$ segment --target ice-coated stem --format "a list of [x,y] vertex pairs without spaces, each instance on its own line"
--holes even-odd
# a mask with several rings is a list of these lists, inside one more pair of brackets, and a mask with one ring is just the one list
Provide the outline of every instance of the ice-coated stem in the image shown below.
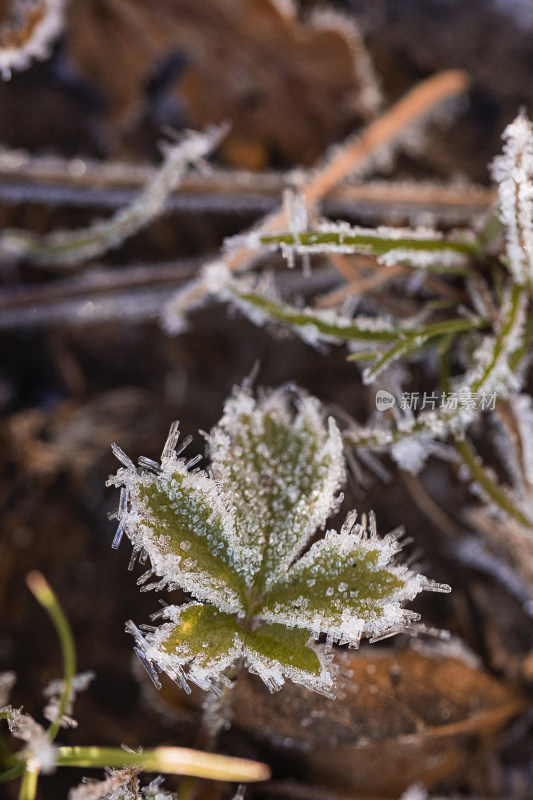
[[478,244],[473,240],[458,240],[415,237],[406,236],[395,238],[389,238],[385,235],[365,233],[334,231],[322,231],[318,230],[299,233],[283,233],[272,235],[262,235],[259,239],[261,244],[284,245],[300,248],[314,248],[323,247],[327,253],[328,247],[340,246],[354,252],[368,251],[376,255],[382,255],[392,250],[401,248],[424,253],[444,252],[449,251],[474,256],[478,251]]
[[180,143],[163,145],[164,158],[163,162],[143,191],[126,208],[118,210],[110,219],[94,221],[89,227],[73,230],[57,231],[40,237],[24,231],[5,230],[0,237],[0,248],[6,251],[26,256],[39,265],[74,265],[89,258],[93,258],[119,246],[125,240],[144,228],[163,213],[167,197],[179,184],[191,164],[198,163],[216,147],[226,130],[224,126],[210,127],[205,133],[190,132]]

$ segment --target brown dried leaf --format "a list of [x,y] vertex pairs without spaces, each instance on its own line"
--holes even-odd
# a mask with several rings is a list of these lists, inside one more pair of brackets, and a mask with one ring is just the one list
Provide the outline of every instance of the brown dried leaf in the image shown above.
[[255,679],[243,677],[235,697],[235,724],[276,746],[295,751],[304,759],[309,782],[366,796],[399,796],[410,784],[422,781],[428,788],[445,779],[455,780],[465,773],[474,755],[480,753],[503,724],[524,706],[517,693],[460,656],[441,652],[441,648],[413,647],[398,652],[371,647],[356,653],[336,654],[342,666],[342,694],[333,701],[310,694],[300,687],[288,686],[272,696]]
[[183,52],[188,60],[177,89],[192,125],[199,128],[210,122],[229,120],[233,128],[225,146],[227,159],[234,163],[252,168],[262,167],[274,152],[293,162],[310,163],[317,159],[329,143],[345,135],[361,118],[374,112],[379,95],[368,59],[353,23],[323,16],[316,24],[299,22],[273,0],[159,0],[155,5],[136,0],[73,0],[68,13],[68,47],[71,56],[88,79],[104,94],[110,105],[110,120],[117,133],[131,126],[145,109],[146,86],[165,57]]

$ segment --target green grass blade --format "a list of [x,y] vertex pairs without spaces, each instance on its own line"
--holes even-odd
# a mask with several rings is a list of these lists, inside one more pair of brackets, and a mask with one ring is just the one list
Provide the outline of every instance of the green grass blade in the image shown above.
[[76,656],[73,635],[68,621],[54,593],[44,577],[40,572],[32,571],[26,577],[27,584],[37,600],[47,612],[55,628],[60,642],[63,659],[64,671],[64,687],[60,697],[58,718],[49,726],[48,733],[51,742],[55,739],[60,727],[62,716],[66,712],[72,696],[72,683],[76,669]]
[[270,775],[270,770],[266,764],[249,760],[207,753],[187,748],[163,747],[134,753],[118,748],[90,746],[86,747],[59,747],[57,753],[57,765],[71,767],[123,768],[133,766],[147,772],[187,775],[196,777],[239,782],[252,782],[266,780]]

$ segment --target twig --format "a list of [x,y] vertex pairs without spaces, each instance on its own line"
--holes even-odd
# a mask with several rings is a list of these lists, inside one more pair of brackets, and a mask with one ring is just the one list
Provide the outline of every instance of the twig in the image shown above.
[[372,275],[357,280],[353,280],[347,285],[339,288],[317,299],[316,304],[316,308],[331,308],[339,305],[350,297],[355,297],[363,293],[381,286],[400,274],[404,274],[409,270],[397,264],[396,266],[383,269],[377,271]]
[[312,205],[331,190],[334,186],[378,152],[380,148],[393,142],[412,123],[419,120],[443,101],[467,89],[469,80],[465,72],[458,70],[450,70],[438,74],[424,81],[413,89],[387,112],[369,126],[362,136],[340,148],[334,157],[320,169],[313,180],[302,190],[307,204]]
[[164,284],[177,284],[193,276],[204,261],[204,258],[187,258],[163,263],[150,263],[133,265],[128,267],[117,266],[112,268],[91,264],[89,269],[84,273],[45,284],[17,286],[0,290],[0,321],[4,310],[21,310],[59,301],[85,297],[115,291]]

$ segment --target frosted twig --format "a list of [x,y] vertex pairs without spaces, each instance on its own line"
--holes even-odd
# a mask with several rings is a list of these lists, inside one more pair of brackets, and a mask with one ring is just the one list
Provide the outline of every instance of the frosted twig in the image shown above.
[[52,44],[63,28],[65,0],[33,0],[29,2],[22,0],[15,0],[11,20],[0,29],[0,74],[3,80],[9,80],[12,70],[23,70],[29,67],[34,60],[42,60],[49,57]]
[[[307,206],[313,206],[347,175],[366,166],[383,146],[389,146],[413,123],[419,121],[440,103],[465,89],[469,83],[465,72],[452,70],[441,73],[426,80],[412,90],[390,110],[370,125],[360,137],[350,139],[334,151],[301,188]],[[188,310],[202,302],[210,290],[205,278],[201,278],[179,291],[169,302],[163,314],[163,324],[168,333],[179,333],[183,328],[183,319]],[[251,247],[246,241],[224,259],[230,273],[245,269],[256,254],[256,247]],[[281,209],[263,220],[253,235],[254,240],[259,232],[263,234],[275,233],[287,227],[288,222],[285,211]]]
[[23,231],[7,230],[0,237],[0,248],[7,252],[26,256],[38,265],[66,265],[71,266],[89,258],[93,258],[121,245],[123,241],[145,227],[162,213],[169,193],[176,188],[190,165],[199,162],[215,148],[226,130],[225,126],[210,127],[205,133],[189,132],[182,141],[176,144],[164,143],[162,147],[164,155],[163,163],[148,185],[128,207],[119,211],[108,220],[96,221],[87,228],[69,231],[58,231],[40,237]]

